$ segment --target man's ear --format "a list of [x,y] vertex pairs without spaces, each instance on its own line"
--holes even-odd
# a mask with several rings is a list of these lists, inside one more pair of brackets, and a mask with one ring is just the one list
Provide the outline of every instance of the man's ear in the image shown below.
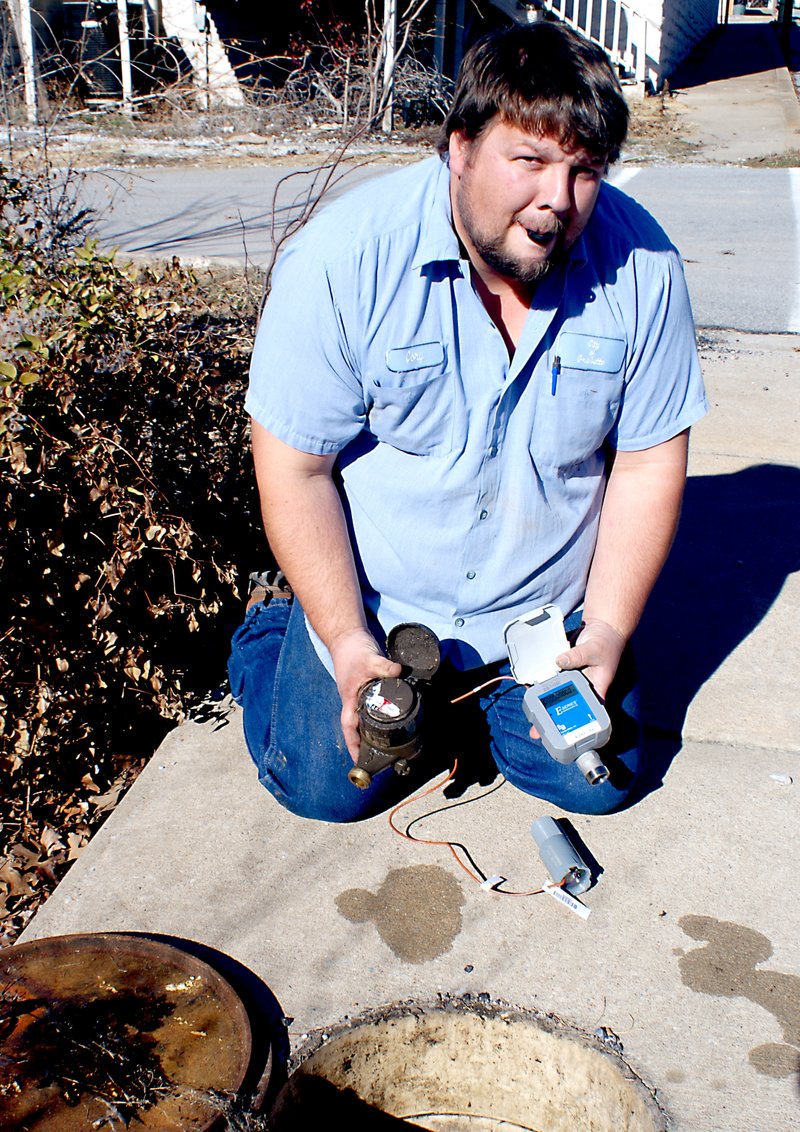
[[471,143],[460,130],[454,130],[451,134],[449,140],[449,166],[451,173],[457,177],[461,175],[467,163],[467,156]]

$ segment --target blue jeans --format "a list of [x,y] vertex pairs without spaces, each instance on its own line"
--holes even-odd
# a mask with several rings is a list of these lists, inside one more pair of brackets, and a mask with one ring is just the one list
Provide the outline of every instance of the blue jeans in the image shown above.
[[576,766],[558,764],[531,735],[521,706],[525,688],[506,680],[454,706],[449,700],[496,675],[509,673],[507,662],[458,673],[445,662],[434,680],[427,705],[423,753],[412,763],[412,774],[402,777],[389,768],[377,774],[366,791],[352,785],[346,775],[352,764],[340,727],[341,703],[335,683],[314,652],[299,601],[274,600],[252,606],[233,638],[229,669],[233,698],[243,707],[245,739],[262,783],[284,807],[301,816],[334,822],[358,821],[387,809],[458,759],[460,771],[445,793],[452,798],[474,782],[490,783],[499,771],[518,789],[576,813],[608,813],[626,804],[643,765],[638,683],[632,656],[626,652],[607,700],[614,731],[601,756],[611,772],[608,781],[591,787]]

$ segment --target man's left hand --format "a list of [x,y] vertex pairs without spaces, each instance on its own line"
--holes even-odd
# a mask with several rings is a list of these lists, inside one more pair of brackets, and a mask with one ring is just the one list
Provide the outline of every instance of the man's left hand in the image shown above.
[[[602,620],[590,618],[585,623],[573,647],[556,657],[556,663],[561,670],[581,669],[594,688],[599,698],[603,701],[614,677],[627,642],[624,636],[617,630]],[[531,738],[540,738],[539,733],[531,727]]]

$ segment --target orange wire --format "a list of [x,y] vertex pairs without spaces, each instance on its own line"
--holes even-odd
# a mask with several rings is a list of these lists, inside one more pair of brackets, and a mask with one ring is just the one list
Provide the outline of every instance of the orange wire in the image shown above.
[[458,760],[456,759],[452,768],[443,780],[434,784],[419,794],[406,799],[397,805],[389,812],[388,819],[389,825],[396,834],[408,840],[425,844],[445,846],[449,848],[457,863],[476,883],[481,884],[480,880],[459,858],[452,843],[448,841],[429,840],[416,837],[397,827],[394,823],[394,816],[401,809],[415,801],[420,800],[437,790],[443,789],[454,776],[457,770]]
[[494,684],[504,680],[508,680],[517,683],[514,677],[509,675],[503,675],[493,678],[450,701],[451,704],[455,704],[473,695]]
[[[458,865],[478,885],[484,883],[480,876],[476,874],[463,863],[456,852],[455,843],[447,840],[435,840],[416,837],[396,826],[393,819],[398,811],[414,802],[418,801],[438,790],[443,789],[456,773],[459,761],[455,758],[453,767],[444,779],[427,788],[421,793],[406,799],[395,806],[388,815],[388,821],[391,828],[395,833],[407,840],[427,845],[447,847]],[[519,896],[530,896],[545,893],[543,888],[523,892],[505,891],[496,886],[490,889],[500,895]],[[554,882],[554,887],[562,887],[566,881],[566,877],[559,882]],[[509,677],[500,677],[496,679],[512,679]],[[487,683],[497,682],[494,680]]]

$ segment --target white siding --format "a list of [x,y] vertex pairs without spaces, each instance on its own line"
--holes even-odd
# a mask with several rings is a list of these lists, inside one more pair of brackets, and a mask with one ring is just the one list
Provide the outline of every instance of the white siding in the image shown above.
[[711,31],[716,24],[720,0],[544,0],[545,6],[588,38],[601,44],[626,76],[659,87],[662,82],[689,53],[695,44]]
[[631,13],[631,24],[637,52],[646,53],[646,67],[637,66],[637,78],[643,75],[659,87],[663,81],[690,52],[694,46],[716,26],[720,0],[621,0]]
[[675,68],[690,52],[696,43],[710,32],[717,25],[718,0],[663,0],[662,30],[659,67],[661,78],[668,77]]

